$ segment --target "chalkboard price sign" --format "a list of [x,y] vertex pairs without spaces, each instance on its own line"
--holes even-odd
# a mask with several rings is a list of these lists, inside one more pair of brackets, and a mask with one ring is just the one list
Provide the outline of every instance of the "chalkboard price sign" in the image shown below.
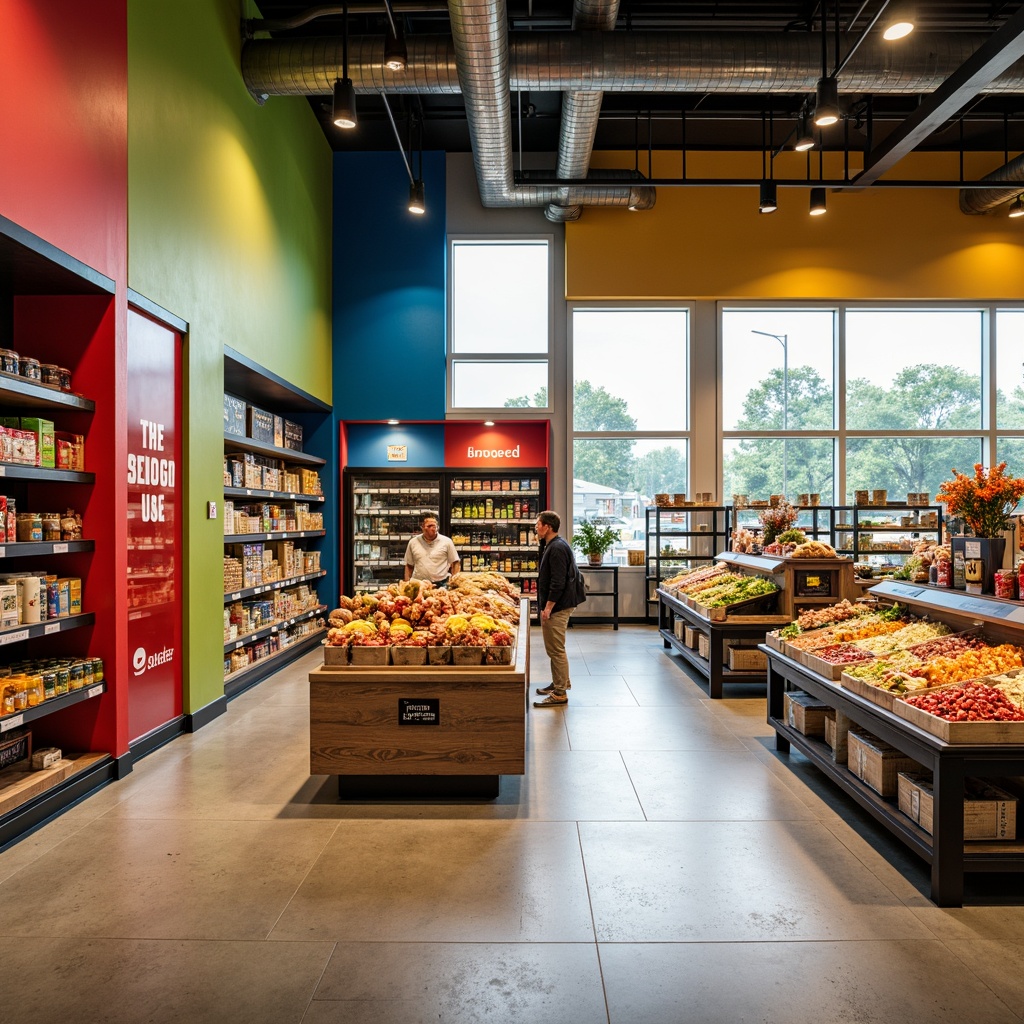
[[399,726],[408,725],[439,725],[440,721],[439,698],[398,698],[398,722]]

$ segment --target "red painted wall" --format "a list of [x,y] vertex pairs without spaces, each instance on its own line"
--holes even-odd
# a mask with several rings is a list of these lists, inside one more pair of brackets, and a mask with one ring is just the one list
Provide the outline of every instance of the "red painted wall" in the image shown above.
[[0,44],[0,122],[3,126],[4,154],[0,164],[0,214],[123,285],[126,274],[127,176],[127,14],[125,0],[4,0]]

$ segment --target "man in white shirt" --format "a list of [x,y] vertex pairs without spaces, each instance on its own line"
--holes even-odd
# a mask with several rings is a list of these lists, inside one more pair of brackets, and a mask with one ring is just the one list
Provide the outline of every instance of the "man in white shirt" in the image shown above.
[[450,538],[439,533],[438,521],[435,515],[428,513],[421,518],[421,535],[410,538],[405,555],[405,581],[413,578],[430,581],[438,586],[446,586],[450,576],[457,575],[460,569],[460,560],[454,544]]

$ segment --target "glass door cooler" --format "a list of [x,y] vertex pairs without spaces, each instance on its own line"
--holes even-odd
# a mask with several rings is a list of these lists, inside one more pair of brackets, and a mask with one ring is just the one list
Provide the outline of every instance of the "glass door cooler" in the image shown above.
[[346,550],[350,553],[344,579],[344,593],[375,592],[404,579],[404,557],[408,541],[420,531],[420,516],[429,512],[440,516],[441,523],[445,521],[444,510],[441,506],[442,476],[440,472],[391,470],[387,471],[345,470]]
[[487,472],[447,471],[447,529],[461,557],[462,568],[467,571],[496,571],[521,587],[522,595],[536,600],[538,543],[534,527],[538,513],[547,506],[547,483],[545,470],[496,470]]

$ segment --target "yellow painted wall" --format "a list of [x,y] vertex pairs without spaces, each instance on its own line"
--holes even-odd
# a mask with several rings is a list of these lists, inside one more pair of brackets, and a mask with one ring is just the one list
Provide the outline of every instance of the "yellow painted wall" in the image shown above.
[[[857,193],[829,192],[826,216],[809,217],[807,188],[779,188],[779,211],[769,215],[759,214],[756,187],[659,187],[654,210],[632,213],[620,207],[586,208],[580,220],[566,224],[566,296],[570,299],[899,299],[1018,299],[1024,297],[1024,218],[1010,221],[1002,208],[997,214],[970,216],[960,213],[956,189],[874,188]],[[696,154],[687,155],[687,177],[760,178],[760,154]],[[958,156],[914,154],[899,163],[899,177],[910,180],[959,178]],[[804,156],[785,152],[775,161],[776,178],[803,178],[807,168]],[[679,153],[655,154],[653,177],[679,178],[683,169]],[[979,177],[1003,163],[1001,153],[972,156],[964,168],[966,177]],[[593,167],[633,167],[633,154],[595,154]],[[842,177],[842,157],[833,154],[825,165],[825,177]]]

